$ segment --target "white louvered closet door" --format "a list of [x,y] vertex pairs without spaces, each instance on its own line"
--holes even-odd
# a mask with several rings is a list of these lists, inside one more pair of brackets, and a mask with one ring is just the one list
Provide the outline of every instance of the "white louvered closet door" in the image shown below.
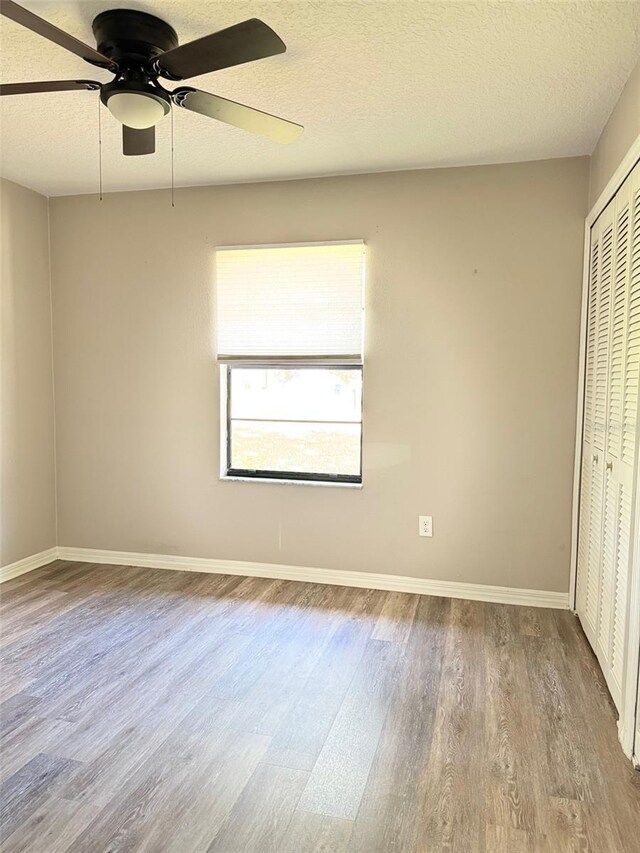
[[611,261],[613,241],[613,204],[610,204],[593,226],[591,236],[585,381],[585,407],[584,411],[578,564],[578,585],[577,608],[586,633],[593,645],[597,635],[602,561],[602,541],[605,423],[608,367],[611,290]]
[[640,166],[637,166],[592,228],[591,237],[582,469],[578,561],[578,585],[577,610],[586,633],[596,652],[615,703],[620,706],[624,674],[631,566],[631,550],[636,473],[638,393],[640,376]]

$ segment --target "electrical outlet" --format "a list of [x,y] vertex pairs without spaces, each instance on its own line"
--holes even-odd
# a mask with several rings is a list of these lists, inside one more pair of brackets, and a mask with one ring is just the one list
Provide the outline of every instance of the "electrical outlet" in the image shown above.
[[419,535],[425,537],[432,537],[433,534],[432,529],[432,516],[419,516]]

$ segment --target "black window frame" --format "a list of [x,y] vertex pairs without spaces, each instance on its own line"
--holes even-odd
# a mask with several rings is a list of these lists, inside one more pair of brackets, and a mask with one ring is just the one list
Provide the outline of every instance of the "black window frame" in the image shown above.
[[[272,361],[256,362],[252,361],[245,364],[236,363],[224,365],[226,377],[226,444],[225,477],[247,479],[331,483],[340,483],[358,485],[362,485],[363,445],[363,429],[364,364],[349,362],[315,363],[294,363],[283,361]],[[231,463],[231,386],[231,370],[256,369],[332,369],[360,371],[362,387],[360,406],[360,436],[359,455],[360,471],[359,475],[284,471],[255,469],[232,468]],[[324,421],[314,420],[313,423],[342,423],[334,420]],[[292,423],[283,418],[282,423]]]

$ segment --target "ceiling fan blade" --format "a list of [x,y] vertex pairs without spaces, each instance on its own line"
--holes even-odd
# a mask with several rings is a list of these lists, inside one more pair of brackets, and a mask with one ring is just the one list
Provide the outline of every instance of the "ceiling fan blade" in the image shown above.
[[236,102],[199,90],[188,87],[177,88],[171,95],[175,103],[184,108],[218,120],[250,132],[262,135],[274,141],[282,143],[290,143],[296,141],[304,130],[303,126]]
[[170,79],[181,80],[245,63],[285,52],[287,47],[277,34],[263,22],[254,18],[245,21],[173,49],[157,57],[154,64],[157,73]]
[[136,129],[123,125],[123,154],[127,156],[135,156],[155,153],[155,126],[145,129]]
[[79,40],[11,0],[0,0],[0,14],[8,18],[79,56],[86,61],[96,66],[116,71],[118,66],[115,62]]
[[39,93],[80,90],[99,90],[101,86],[100,82],[87,80],[70,80],[68,81],[54,81],[32,82],[9,84],[0,84],[0,96],[7,95]]

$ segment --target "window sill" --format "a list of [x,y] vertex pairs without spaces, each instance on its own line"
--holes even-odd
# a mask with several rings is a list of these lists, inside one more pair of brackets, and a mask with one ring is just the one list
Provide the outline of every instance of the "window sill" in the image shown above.
[[266,478],[233,476],[221,475],[218,479],[222,482],[234,482],[259,483],[310,486],[314,486],[335,488],[362,489],[363,483],[339,482],[334,482],[317,480]]

